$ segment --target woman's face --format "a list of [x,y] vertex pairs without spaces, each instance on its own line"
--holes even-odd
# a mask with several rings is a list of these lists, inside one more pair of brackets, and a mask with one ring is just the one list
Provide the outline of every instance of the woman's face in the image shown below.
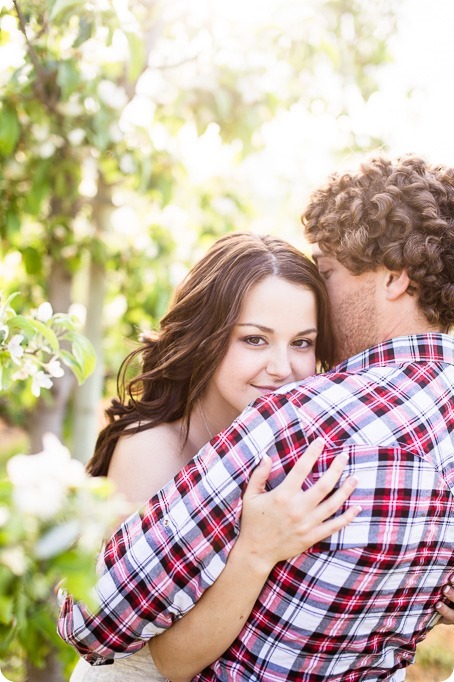
[[205,413],[210,415],[211,421],[220,421],[227,426],[250,403],[259,397],[275,390],[287,383],[301,380],[315,373],[316,362],[315,347],[317,332],[317,319],[316,298],[311,289],[271,276],[251,287],[244,299],[238,320],[231,334],[227,352],[209,384],[203,404]]

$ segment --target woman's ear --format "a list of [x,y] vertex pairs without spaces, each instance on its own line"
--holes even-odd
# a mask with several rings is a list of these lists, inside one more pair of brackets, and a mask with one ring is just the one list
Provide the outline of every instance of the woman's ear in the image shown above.
[[387,300],[394,301],[402,295],[406,293],[411,283],[411,282],[406,269],[399,271],[387,271],[384,282],[385,292]]

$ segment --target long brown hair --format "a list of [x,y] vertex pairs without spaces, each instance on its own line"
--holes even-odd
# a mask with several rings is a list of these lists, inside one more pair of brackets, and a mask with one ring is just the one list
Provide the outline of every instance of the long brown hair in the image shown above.
[[[147,336],[140,347],[130,353],[121,365],[117,381],[118,399],[113,399],[106,413],[109,423],[99,434],[94,454],[87,466],[88,472],[94,476],[106,475],[116,443],[125,430],[143,431],[159,424],[183,418],[186,438],[189,426],[190,415],[227,351],[230,334],[239,317],[242,301],[251,287],[271,275],[310,289],[316,297],[318,331],[316,345],[316,357],[321,370],[331,366],[333,358],[333,343],[329,319],[329,305],[325,286],[314,264],[303,254],[286,242],[271,236],[259,236],[248,233],[233,233],[218,239],[203,258],[193,267],[175,293],[167,313],[161,321],[159,332]],[[142,371],[130,381],[125,380],[128,372],[139,355],[142,359]]]

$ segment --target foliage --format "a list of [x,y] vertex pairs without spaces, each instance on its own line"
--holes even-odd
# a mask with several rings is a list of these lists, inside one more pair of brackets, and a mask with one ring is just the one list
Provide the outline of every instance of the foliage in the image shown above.
[[[309,128],[327,116],[344,121],[334,153],[378,143],[356,137],[348,116],[377,89],[375,74],[388,57],[387,43],[394,26],[394,0],[372,7],[357,0],[309,0],[304,3],[275,1],[254,10],[238,3],[238,15],[221,3],[153,1],[8,0],[0,14],[2,42],[0,46],[0,242],[5,254],[16,252],[22,257],[11,286],[20,290],[26,300],[43,299],[52,262],[61,262],[72,276],[84,271],[90,258],[103,263],[109,274],[107,297],[116,317],[106,330],[107,371],[115,372],[125,338],[137,337],[137,327],[156,324],[165,307],[172,287],[213,238],[232,229],[248,229],[256,219],[256,210],[252,205],[251,184],[267,186],[268,178],[254,177],[263,166],[261,155],[271,122],[301,107],[300,127],[308,139],[318,135]],[[109,228],[99,231],[96,202],[110,205]],[[274,184],[288,181],[284,171],[275,170]],[[109,191],[100,198],[100,179]],[[300,190],[288,186],[286,191],[297,196]]]
[[[113,494],[112,485],[105,479],[88,477],[82,463],[71,458],[68,450],[51,434],[46,434],[43,452],[32,455],[19,454],[7,459],[6,474],[0,480],[0,660],[9,666],[18,656],[36,666],[42,665],[46,657],[59,641],[55,631],[56,601],[52,596],[56,583],[64,577],[68,589],[90,604],[92,600],[91,589],[95,580],[96,557],[103,539],[108,535],[119,515],[127,510],[124,501]],[[9,296],[0,309],[0,374],[2,378],[1,391],[7,394],[18,384],[29,381],[36,396],[42,389],[50,389],[53,380],[64,374],[61,362],[72,370],[79,381],[84,381],[93,369],[94,359],[92,346],[77,330],[74,319],[69,315],[53,314],[49,303],[45,303],[28,315],[18,315],[11,305],[13,296]],[[61,348],[61,342],[69,342],[69,348]]]
[[[17,314],[11,306],[15,293],[3,303],[0,294],[0,391],[8,390],[14,381],[30,381],[32,395],[39,397],[42,388],[52,388],[53,379],[63,376],[64,372],[60,360],[72,370],[80,384],[93,372],[95,361],[94,350],[89,342],[78,330],[78,321],[68,314],[54,314],[50,303],[46,302],[28,316]],[[67,342],[69,349],[62,347]]]

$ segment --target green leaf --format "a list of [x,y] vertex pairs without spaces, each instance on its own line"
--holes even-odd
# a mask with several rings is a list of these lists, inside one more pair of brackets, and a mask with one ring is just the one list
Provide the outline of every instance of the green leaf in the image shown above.
[[51,323],[52,327],[57,329],[57,331],[63,330],[67,330],[77,332],[77,326],[80,324],[76,317],[67,313],[56,313],[52,316]]
[[76,48],[91,38],[93,31],[94,23],[82,17],[79,23],[79,34],[73,44],[73,47]]
[[41,256],[37,250],[31,247],[25,247],[22,251],[22,255],[26,271],[28,275],[36,275],[41,273],[42,269],[42,263]]
[[79,6],[81,9],[84,5],[86,3],[82,0],[56,0],[53,4],[49,17],[51,21],[55,20],[58,16],[68,12],[69,10],[73,11]]
[[79,384],[83,383],[93,371],[96,363],[96,356],[95,351],[90,341],[85,337],[80,334],[74,332],[66,336],[71,342],[71,352],[64,349],[60,350],[60,355],[64,363],[69,367],[76,377]]
[[43,200],[49,194],[50,188],[48,181],[46,180],[40,182],[34,181],[32,186],[25,199],[25,210],[32,215],[36,215],[39,214]]
[[53,330],[45,324],[38,320],[26,318],[22,315],[18,315],[10,322],[9,326],[14,327],[21,330],[29,337],[35,334],[41,336],[48,344],[53,352],[58,352],[59,348],[59,342],[57,337]]
[[129,47],[130,54],[128,76],[130,81],[135,82],[140,75],[144,67],[145,57],[145,44],[143,39],[136,32],[125,32]]
[[0,594],[0,622],[6,625],[10,623],[12,618],[13,612],[13,600],[9,597]]
[[18,332],[18,331],[23,332],[26,337],[30,339],[35,335],[35,331],[31,321],[27,318],[21,315],[16,315],[9,321],[8,325],[10,329],[11,334]]
[[58,68],[57,83],[61,89],[61,95],[64,100],[69,98],[72,93],[76,90],[80,83],[80,76],[76,64],[73,60],[67,59],[59,63]]
[[72,352],[78,363],[81,369],[81,378],[79,379],[79,383],[83,383],[90,374],[92,374],[96,364],[96,354],[93,346],[89,340],[84,336],[80,334],[71,335],[72,348]]
[[7,156],[11,155],[14,150],[20,134],[20,127],[16,111],[10,107],[4,106],[0,111],[0,155]]
[[16,211],[8,210],[6,216],[6,221],[5,230],[7,239],[12,241],[17,234],[19,233],[21,225],[19,215]]
[[59,342],[57,336],[51,328],[45,324],[37,320],[32,320],[33,327],[34,327],[36,332],[46,340],[49,344],[52,351],[57,352],[59,349]]

